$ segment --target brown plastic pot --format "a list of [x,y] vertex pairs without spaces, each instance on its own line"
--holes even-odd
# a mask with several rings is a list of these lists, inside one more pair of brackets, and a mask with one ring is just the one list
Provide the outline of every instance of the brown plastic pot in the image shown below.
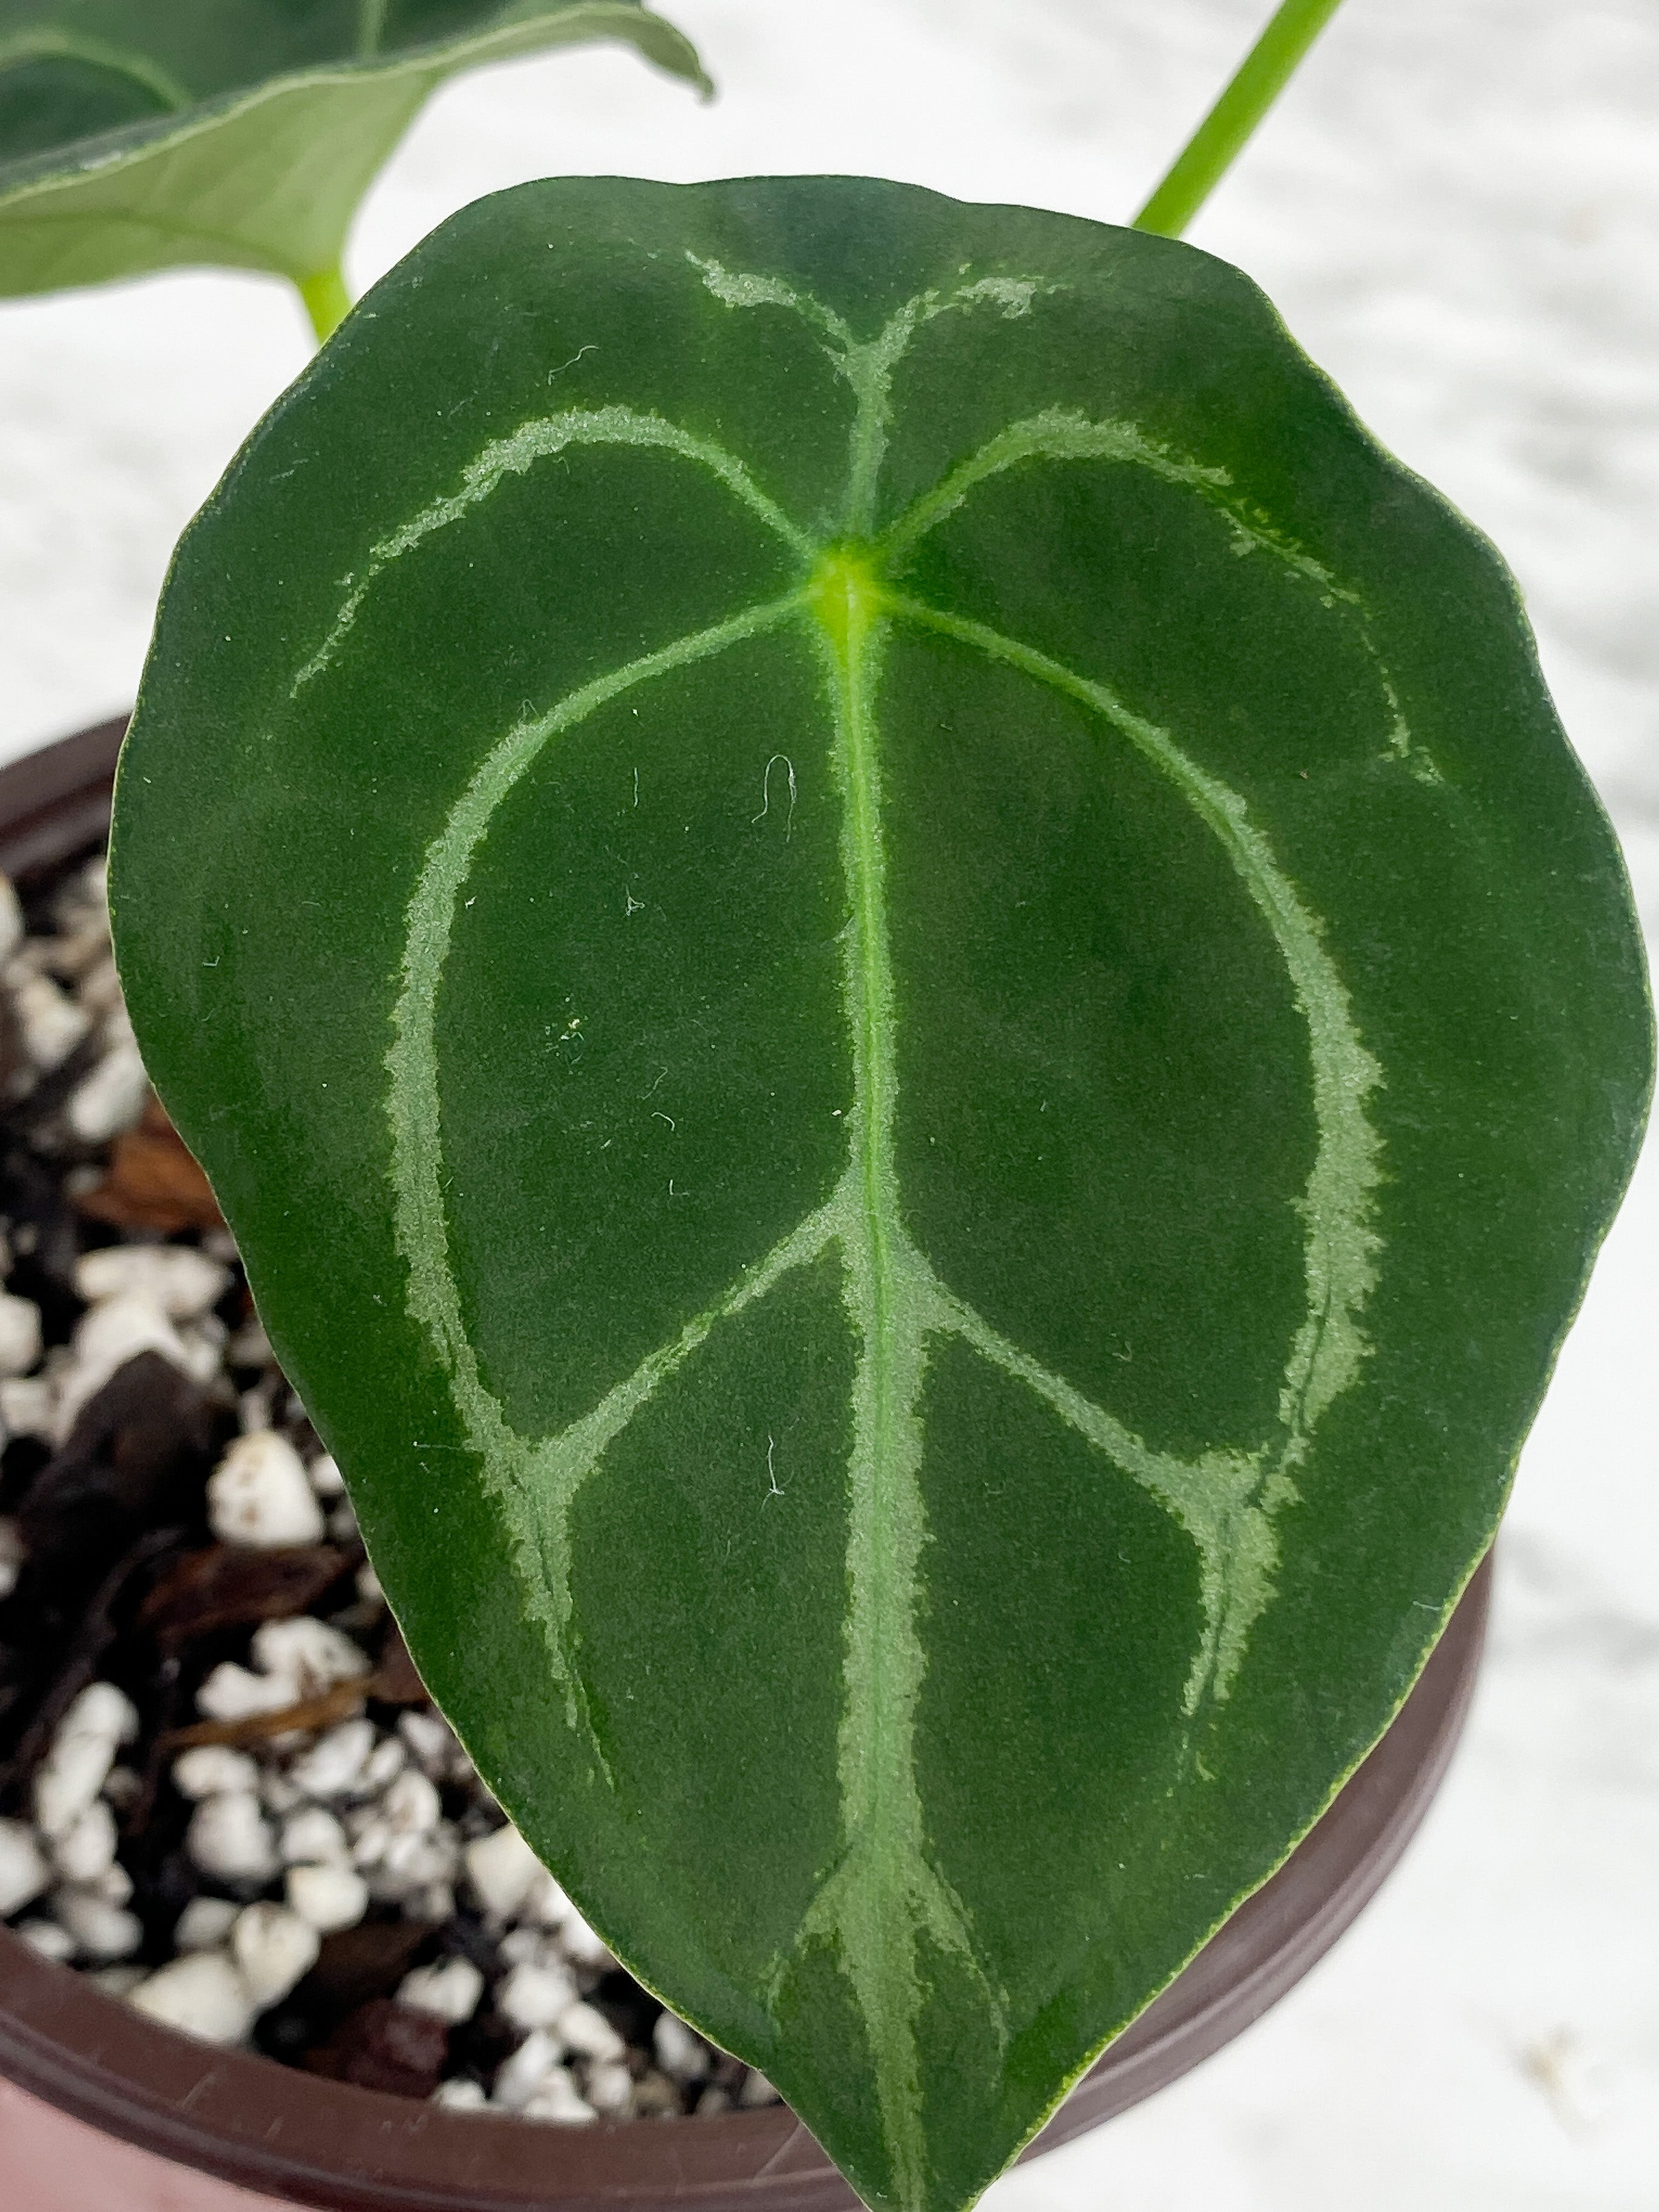
[[[439,2108],[307,2075],[246,2051],[216,2050],[155,2025],[0,1929],[0,2166],[6,2212],[54,2212],[83,2205],[118,2212],[279,2212],[274,2199],[343,2212],[848,2212],[857,2202],[805,2129],[781,2106],[696,2119],[557,2128]],[[1024,2155],[1030,2158],[1091,2128],[1172,2081],[1249,2025],[1305,1973],[1352,1923],[1399,1858],[1443,1778],[1471,1698],[1489,1608],[1490,1567],[1483,1565],[1397,1719],[1286,1864],[1237,1911],[1182,1974],[1105,2052]],[[94,845],[104,834],[121,721],[111,721],[0,770],[0,868],[21,879]]]

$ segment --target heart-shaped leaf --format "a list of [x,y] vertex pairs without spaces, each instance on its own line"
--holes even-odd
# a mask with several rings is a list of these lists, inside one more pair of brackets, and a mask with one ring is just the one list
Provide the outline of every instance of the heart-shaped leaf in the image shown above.
[[337,268],[350,220],[363,193],[428,95],[447,77],[477,64],[556,46],[607,40],[625,42],[665,70],[708,88],[695,52],[679,33],[635,0],[329,0],[298,6],[278,0],[11,0],[0,9],[0,295],[40,292],[182,265],[219,264],[273,271],[304,286]]
[[374,1559],[423,1672],[512,1815],[635,1972],[783,2089],[870,2203],[943,2212],[974,2197],[1098,2051],[1286,1854],[1394,1714],[1493,1530],[1516,1455],[1632,1160],[1650,1070],[1643,958],[1614,840],[1553,717],[1509,576],[1482,539],[1372,442],[1243,276],[1172,241],[873,182],[813,179],[692,187],[584,180],[526,186],[457,216],[383,283],[261,427],[180,548],[119,779],[112,876],[121,964],[149,1066],[235,1228],[270,1335],[349,1478]]

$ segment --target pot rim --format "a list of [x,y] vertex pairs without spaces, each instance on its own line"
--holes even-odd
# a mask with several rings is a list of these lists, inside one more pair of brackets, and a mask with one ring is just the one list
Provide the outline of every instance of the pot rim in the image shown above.
[[[252,2051],[217,2049],[153,2022],[0,1927],[0,2074],[78,2118],[141,2148],[257,2191],[337,2212],[579,2212],[579,2208],[626,2203],[631,2212],[750,2205],[760,2212],[848,2212],[858,2201],[803,2124],[781,2106],[698,2119],[609,2123],[561,2130],[433,2106],[307,2075]],[[1472,1700],[1491,1600],[1491,1559],[1478,1568],[1423,1672],[1388,1729],[1284,1864],[1242,1904],[1169,1986],[1099,2057],[1020,2157],[1030,2158],[1069,2140],[1166,2086],[1249,2027],[1311,1968],[1362,1911],[1406,1849],[1443,1778]],[[0,768],[0,868],[24,879],[96,843],[106,832],[122,716]]]

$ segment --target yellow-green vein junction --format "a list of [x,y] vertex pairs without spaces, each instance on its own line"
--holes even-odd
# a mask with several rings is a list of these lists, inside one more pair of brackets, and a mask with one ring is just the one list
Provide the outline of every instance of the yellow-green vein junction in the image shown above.
[[[916,1776],[915,1732],[927,1661],[919,1624],[927,1533],[921,1483],[923,1398],[930,1342],[952,1335],[1034,1394],[1184,1528],[1198,1553],[1202,1616],[1183,1699],[1188,1714],[1226,1699],[1275,1582],[1274,1514],[1295,1497],[1293,1476],[1323,1413],[1358,1377],[1368,1348],[1362,1324],[1378,1256],[1370,1215],[1382,1157],[1366,1102],[1380,1079],[1319,926],[1240,797],[1107,688],[1022,642],[896,588],[890,572],[918,539],[992,474],[1033,459],[1137,465],[1211,501],[1224,489],[1218,474],[1155,448],[1129,424],[1091,424],[1054,411],[1015,425],[950,472],[879,540],[854,530],[823,546],[790,519],[735,456],[653,416],[613,407],[565,411],[486,446],[455,489],[374,546],[295,690],[323,676],[380,572],[486,501],[502,479],[574,443],[643,445],[708,471],[802,560],[800,586],[635,659],[513,726],[484,754],[428,850],[412,894],[386,1068],[395,1233],[408,1275],[408,1309],[441,1362],[482,1480],[502,1514],[525,1601],[544,1635],[550,1676],[602,1772],[573,1656],[569,1534],[574,1502],[615,1437],[713,1332],[835,1246],[854,1350],[842,1714],[836,1747],[842,1828],[838,1850],[774,1977],[775,1987],[811,1946],[829,1946],[856,1998],[875,2063],[883,2131],[901,2204],[920,2202],[926,2176],[917,2032],[927,1993],[921,1940],[958,1963],[977,1986],[994,2033],[1005,2034],[1004,2006],[961,1904],[933,1856]],[[950,640],[1072,700],[1110,741],[1133,745],[1215,837],[1280,952],[1307,1034],[1317,1146],[1302,1200],[1306,1313],[1287,1349],[1274,1433],[1181,1459],[1149,1444],[989,1324],[944,1283],[908,1233],[897,1154],[902,1000],[891,960],[879,703],[883,649],[901,626]],[[819,658],[841,817],[842,1000],[854,1068],[846,1159],[834,1188],[793,1230],[557,1436],[520,1437],[483,1378],[451,1262],[437,1014],[453,932],[480,843],[505,796],[557,740],[610,701],[727,649],[788,629],[805,633]],[[988,301],[1007,315],[1026,313],[1041,288],[1000,277],[909,302],[868,343],[780,280],[698,265],[702,279],[726,306],[803,313],[843,362],[854,399],[845,514],[868,517],[884,451],[892,367],[931,319]],[[1330,605],[1348,596],[1289,541],[1264,530],[1259,543]]]

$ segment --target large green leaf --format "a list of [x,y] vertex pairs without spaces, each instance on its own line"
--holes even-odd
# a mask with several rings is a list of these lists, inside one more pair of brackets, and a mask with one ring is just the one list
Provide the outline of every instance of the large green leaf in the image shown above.
[[665,70],[707,88],[696,53],[679,33],[635,0],[0,0],[0,295],[34,293],[181,265],[210,264],[270,270],[303,283],[337,266],[356,204],[428,95],[448,76],[476,64],[556,46],[610,40],[626,43]]
[[234,1225],[270,1335],[349,1478],[375,1561],[424,1673],[500,1797],[626,1960],[688,2016],[777,2081],[872,2205],[954,2208],[995,2174],[1080,2069],[1285,1856],[1395,1712],[1494,1528],[1516,1454],[1631,1164],[1650,1072],[1643,958],[1614,839],[1553,719],[1510,580],[1487,544],[1372,442],[1242,275],[1170,240],[876,183],[809,179],[678,188],[602,180],[529,185],[458,216],[382,283],[260,428],[179,549],[119,780],[112,879],[121,967],[151,1070]]

